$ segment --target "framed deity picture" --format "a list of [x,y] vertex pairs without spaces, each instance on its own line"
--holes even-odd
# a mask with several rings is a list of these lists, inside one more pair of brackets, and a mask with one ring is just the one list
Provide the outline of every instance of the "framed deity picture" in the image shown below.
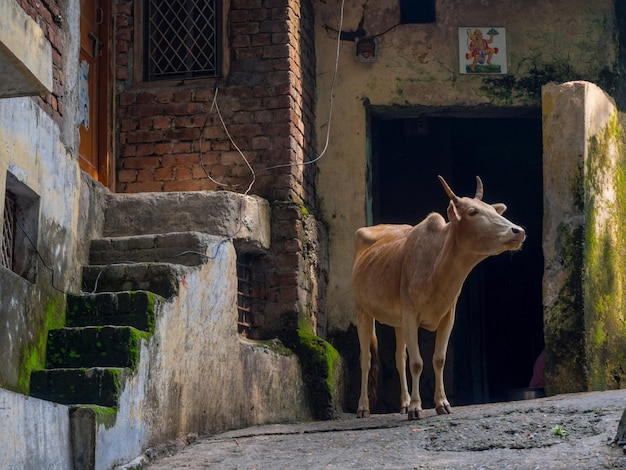
[[507,63],[506,40],[505,28],[499,27],[481,27],[467,26],[458,28],[459,50],[459,65],[461,74],[507,74]]

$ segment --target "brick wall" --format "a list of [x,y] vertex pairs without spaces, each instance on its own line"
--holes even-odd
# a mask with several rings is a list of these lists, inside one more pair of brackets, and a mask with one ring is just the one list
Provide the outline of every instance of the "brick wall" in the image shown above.
[[[291,339],[304,315],[319,333],[324,334],[323,295],[326,264],[310,246],[305,227],[322,226],[315,219],[315,166],[301,164],[316,157],[316,145],[314,107],[315,83],[314,16],[310,0],[232,0],[228,16],[230,66],[227,75],[218,80],[192,80],[175,83],[142,83],[138,80],[133,40],[141,32],[135,31],[134,8],[131,0],[116,0],[116,18],[117,146],[117,190],[121,192],[225,190],[261,195],[272,204],[272,249],[261,259],[265,285],[255,289],[263,294],[264,312],[253,329],[254,337],[277,336]],[[221,119],[214,102],[216,92]],[[254,170],[254,185],[251,171],[243,156]]]
[[[315,146],[313,114],[314,72],[314,55],[311,7],[292,0],[233,0],[228,17],[231,64],[227,75],[219,80],[202,80],[144,84],[133,66],[133,40],[140,32],[134,31],[133,4],[127,0],[117,0],[116,58],[117,104],[117,189],[122,192],[208,190],[224,189],[239,192],[247,191],[253,179],[246,158],[257,176],[249,193],[261,195],[269,200],[291,200],[314,207],[313,182],[314,172],[311,167],[294,166],[268,169],[275,166],[302,162],[314,158]],[[215,93],[222,120],[214,104]],[[303,26],[309,36],[299,36]]]
[[25,12],[35,20],[44,33],[51,45],[52,54],[53,78],[53,92],[43,97],[35,97],[39,105],[61,128],[64,113],[63,103],[62,99],[65,80],[62,64],[62,47],[63,43],[61,26],[63,25],[64,17],[58,0],[18,0],[18,4],[23,8]]

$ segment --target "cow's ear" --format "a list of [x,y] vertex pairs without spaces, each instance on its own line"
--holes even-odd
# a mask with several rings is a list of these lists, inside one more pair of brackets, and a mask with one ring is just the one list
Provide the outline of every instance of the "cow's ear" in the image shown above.
[[501,215],[504,213],[507,208],[507,207],[505,204],[501,203],[496,203],[491,206]]
[[453,202],[451,200],[450,202],[447,211],[448,218],[450,222],[455,222],[459,220],[460,218]]

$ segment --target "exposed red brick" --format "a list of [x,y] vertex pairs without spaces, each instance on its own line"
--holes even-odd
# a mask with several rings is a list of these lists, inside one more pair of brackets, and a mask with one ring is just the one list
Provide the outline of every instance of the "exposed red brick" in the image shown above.
[[188,153],[191,151],[191,146],[192,148],[191,142],[180,142],[172,144],[171,154],[175,154]]
[[161,131],[150,131],[140,130],[133,133],[128,133],[128,143],[154,142],[158,142],[164,139],[164,133]]
[[230,19],[231,23],[243,23],[247,22],[251,19],[249,10],[233,10],[230,14]]
[[163,143],[159,143],[155,144],[154,149],[154,153],[157,155],[161,155],[170,154],[172,151],[173,144],[170,142],[165,142]]
[[134,156],[136,153],[136,145],[128,144],[126,144],[126,135],[124,134],[120,134],[120,138],[119,138],[121,146],[119,147],[121,147],[119,151],[121,156],[124,157]]
[[156,168],[160,166],[160,157],[146,157],[139,157],[127,158],[123,160],[124,169],[138,169],[136,170],[147,168]]
[[174,192],[179,191],[196,191],[200,190],[200,184],[199,180],[189,179],[190,180],[176,181],[167,181],[163,183],[163,191],[170,191]]
[[212,87],[210,88],[206,87],[208,88],[204,88],[196,90],[195,90],[193,98],[194,101],[203,102],[212,102],[214,97],[215,93],[214,89]]
[[181,154],[177,155],[164,155],[161,159],[163,168],[171,167],[175,167],[187,165],[193,165],[198,164],[199,160],[198,155],[188,154]]
[[233,10],[246,9],[256,9],[261,8],[262,4],[262,0],[233,0],[232,6]]
[[163,116],[156,116],[153,120],[153,125],[154,129],[166,129],[171,127],[171,120],[169,117]]
[[155,180],[154,170],[152,169],[142,169],[138,171],[137,172],[136,181],[139,182],[150,182]]
[[138,144],[136,147],[136,151],[135,155],[140,156],[144,156],[151,155],[153,154],[154,146],[153,144]]
[[181,140],[198,139],[200,135],[200,130],[196,128],[180,128],[176,129],[163,130],[162,134],[162,138],[169,140]]
[[131,183],[127,183],[125,187],[125,192],[131,193],[146,192],[159,192],[163,190],[163,186],[162,182],[157,182],[153,181],[151,182]]
[[132,182],[136,181],[137,177],[137,171],[135,170],[118,170],[117,175],[119,183],[120,182]]
[[167,181],[172,180],[174,175],[172,167],[168,167],[166,168],[158,168],[154,170],[154,179],[157,181]]

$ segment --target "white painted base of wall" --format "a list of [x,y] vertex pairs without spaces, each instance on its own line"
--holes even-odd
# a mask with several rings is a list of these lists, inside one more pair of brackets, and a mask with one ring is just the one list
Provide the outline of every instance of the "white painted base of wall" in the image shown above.
[[9,391],[4,389],[0,389],[0,450],[0,468],[5,470],[42,469],[72,469],[69,428],[69,411],[67,406],[60,405]]

